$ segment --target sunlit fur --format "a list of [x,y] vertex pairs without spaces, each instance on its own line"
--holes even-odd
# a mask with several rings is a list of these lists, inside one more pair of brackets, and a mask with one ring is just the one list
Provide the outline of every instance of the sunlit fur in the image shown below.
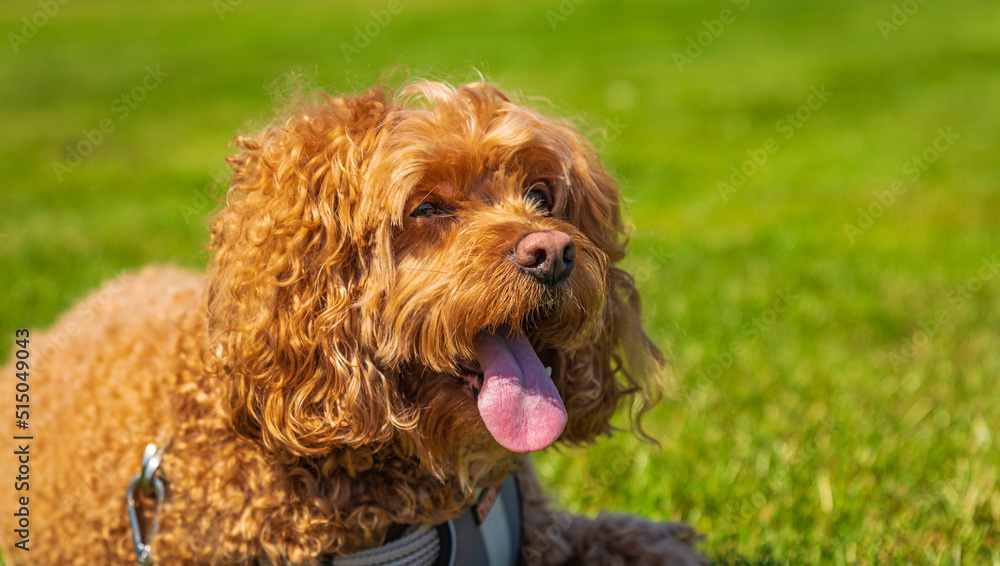
[[[321,553],[344,553],[378,545],[392,523],[436,523],[455,516],[473,500],[475,490],[518,472],[526,489],[526,528],[545,531],[553,516],[538,491],[528,460],[497,445],[483,424],[471,389],[454,377],[462,363],[476,360],[472,342],[479,330],[523,329],[551,373],[569,415],[562,443],[580,444],[611,431],[609,418],[625,404],[636,420],[657,399],[653,383],[662,370],[662,356],[642,330],[639,299],[630,276],[615,266],[626,254],[619,194],[588,142],[572,126],[519,105],[492,87],[426,82],[301,105],[259,134],[237,138],[231,189],[211,222],[213,259],[207,278],[167,268],[149,268],[121,283],[110,305],[100,305],[90,331],[76,334],[34,374],[37,391],[94,404],[93,391],[128,392],[130,412],[108,401],[100,419],[81,420],[72,410],[46,414],[73,401],[40,406],[37,422],[51,448],[33,461],[39,477],[33,512],[40,517],[31,554],[6,550],[15,563],[126,563],[132,558],[122,496],[147,441],[171,442],[161,469],[170,487],[155,548],[158,564],[244,564],[264,555],[273,563],[308,563]],[[523,557],[530,563],[559,563],[573,557],[649,555],[647,563],[697,563],[690,528],[631,519],[575,519],[574,534],[547,535],[546,552]],[[559,230],[574,238],[578,254],[572,276],[554,288],[542,285],[518,269],[510,253],[522,235],[539,230]],[[551,189],[552,211],[544,211],[525,196],[527,188],[541,179]],[[81,315],[71,313],[36,344],[53,344]],[[105,470],[77,482],[68,471],[99,459]],[[427,218],[410,215],[421,201],[438,204],[445,213]],[[0,539],[10,549],[9,514],[2,514]],[[539,542],[526,530],[526,544]]]

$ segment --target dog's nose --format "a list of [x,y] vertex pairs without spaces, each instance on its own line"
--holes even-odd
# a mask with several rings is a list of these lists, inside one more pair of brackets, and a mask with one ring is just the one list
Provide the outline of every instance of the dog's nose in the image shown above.
[[525,234],[514,248],[514,259],[523,271],[529,274],[544,284],[553,285],[567,278],[573,269],[576,252],[575,243],[570,236],[560,231],[539,231]]

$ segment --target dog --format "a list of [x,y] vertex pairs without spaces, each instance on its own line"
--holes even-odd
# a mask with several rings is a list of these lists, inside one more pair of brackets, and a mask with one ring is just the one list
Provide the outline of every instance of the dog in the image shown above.
[[[656,400],[655,386],[664,358],[641,327],[641,305],[632,277],[617,266],[626,254],[620,196],[591,144],[569,122],[544,116],[486,84],[416,83],[305,103],[256,135],[236,137],[231,187],[210,222],[212,259],[206,276],[171,267],[150,267],[114,280],[62,317],[49,332],[27,337],[31,412],[28,430],[13,430],[13,418],[0,419],[3,438],[28,434],[30,491],[0,481],[0,500],[26,512],[0,514],[0,536],[8,564],[336,564],[358,559],[420,539],[424,555],[413,564],[706,564],[697,547],[700,535],[687,525],[613,514],[589,518],[553,509],[539,487],[528,454],[556,443],[580,446],[612,431],[609,420],[617,409],[640,399],[634,420]],[[18,457],[5,449],[0,456],[5,475],[19,468]]]

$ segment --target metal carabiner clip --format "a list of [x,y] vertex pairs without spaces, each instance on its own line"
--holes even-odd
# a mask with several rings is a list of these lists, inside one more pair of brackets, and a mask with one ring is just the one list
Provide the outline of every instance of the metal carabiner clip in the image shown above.
[[[164,499],[165,489],[163,480],[155,475],[165,448],[151,442],[146,448],[144,453],[142,471],[131,480],[127,489],[126,499],[136,555],[136,562],[142,566],[149,566],[153,565],[152,554],[152,544],[158,528],[158,513]],[[138,497],[155,495],[156,499],[151,525],[147,537],[143,539],[139,515],[138,506],[141,502]],[[139,496],[135,495],[138,488]]]

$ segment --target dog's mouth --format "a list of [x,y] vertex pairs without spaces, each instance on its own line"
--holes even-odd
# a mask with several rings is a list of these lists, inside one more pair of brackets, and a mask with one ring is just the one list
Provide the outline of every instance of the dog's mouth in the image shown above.
[[484,375],[474,362],[462,360],[458,362],[460,370],[457,374],[451,375],[451,377],[464,384],[471,392],[474,398],[478,401],[478,396],[483,384],[484,379]]
[[512,330],[508,326],[492,330],[483,330],[478,333],[473,344],[479,362],[465,361],[459,363],[461,370],[454,378],[465,384],[472,392],[484,423],[496,442],[513,452],[531,452],[544,449],[556,441],[565,426],[567,417],[565,407],[550,376],[550,371],[541,362],[524,333],[520,329]]

